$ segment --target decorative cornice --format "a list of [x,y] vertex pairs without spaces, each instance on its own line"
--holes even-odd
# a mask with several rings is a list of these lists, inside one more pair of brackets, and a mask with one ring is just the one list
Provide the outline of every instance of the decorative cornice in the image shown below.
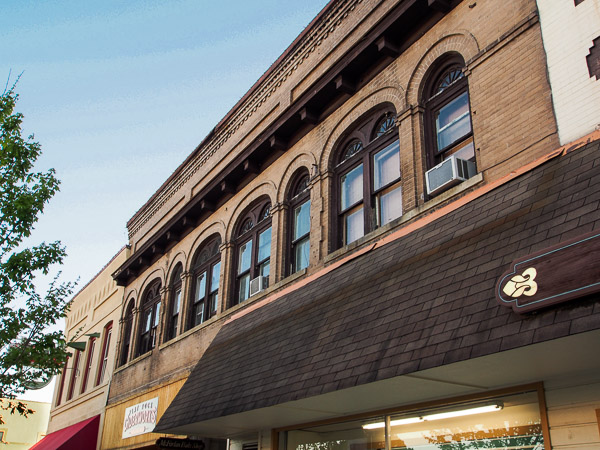
[[292,44],[293,50],[283,56],[280,62],[276,62],[266,74],[264,80],[258,82],[255,88],[241,104],[233,109],[228,118],[224,119],[217,127],[212,135],[198,149],[197,155],[192,159],[183,163],[175,172],[171,179],[156,192],[153,196],[130,220],[127,225],[130,240],[192,177],[240,128],[281,86],[298,68],[341,24],[362,0],[342,0],[334,7],[327,11],[313,27],[296,42]]

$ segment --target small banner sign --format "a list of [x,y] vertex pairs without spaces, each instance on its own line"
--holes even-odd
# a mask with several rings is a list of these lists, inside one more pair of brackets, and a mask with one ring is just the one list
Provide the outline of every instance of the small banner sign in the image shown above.
[[205,449],[205,445],[204,441],[200,440],[185,439],[171,438],[161,437],[156,441],[156,445],[161,449],[188,449],[203,450]]
[[153,431],[156,424],[158,404],[158,397],[156,397],[151,399],[127,408],[125,410],[122,435],[123,439],[135,436]]
[[596,231],[562,243],[516,260],[511,265],[511,269],[503,274],[496,286],[496,299],[503,306],[512,307],[515,312],[521,313],[533,311],[547,306],[565,302],[593,293],[600,291],[600,232]]

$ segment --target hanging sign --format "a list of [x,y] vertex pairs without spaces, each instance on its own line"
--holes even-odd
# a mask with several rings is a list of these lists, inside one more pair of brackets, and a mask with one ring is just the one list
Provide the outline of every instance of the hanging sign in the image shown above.
[[503,306],[512,307],[515,312],[523,313],[539,309],[547,306],[565,302],[600,291],[600,232],[596,231],[562,243],[516,260],[511,264],[511,268],[501,276],[496,285],[496,299]]
[[124,418],[122,436],[123,439],[151,432],[154,428],[156,424],[158,404],[158,397],[156,397],[130,407],[126,408]]

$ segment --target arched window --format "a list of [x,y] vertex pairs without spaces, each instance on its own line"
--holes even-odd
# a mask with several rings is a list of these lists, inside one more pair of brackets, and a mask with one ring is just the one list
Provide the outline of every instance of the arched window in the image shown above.
[[310,245],[310,201],[309,174],[306,169],[297,174],[289,192],[288,198],[289,204],[289,241],[290,243],[288,252],[289,270],[289,274],[294,273],[307,267],[309,263]]
[[178,330],[179,316],[181,304],[182,286],[182,282],[181,277],[183,269],[181,264],[178,264],[171,279],[171,285],[169,295],[170,299],[169,304],[169,309],[167,319],[167,327],[166,340],[170,340],[177,336]]
[[157,330],[160,319],[160,314],[161,298],[160,294],[161,284],[160,280],[155,280],[148,288],[142,300],[140,335],[138,350],[137,354],[141,355],[151,350],[155,347],[157,339]]
[[211,238],[200,248],[194,261],[192,272],[193,279],[191,308],[188,325],[188,329],[200,324],[217,314],[219,305],[219,284],[221,263],[220,258],[220,252],[221,238],[218,236]]
[[104,328],[102,345],[101,350],[98,370],[96,382],[96,386],[100,385],[104,381],[107,368],[108,364],[108,360],[110,351],[110,346],[112,334],[112,320]]
[[[269,200],[265,199],[253,205],[240,220],[235,239],[236,247],[235,265],[236,269],[235,276],[234,299],[233,303],[236,304],[248,299],[250,295],[259,290],[268,286],[270,270],[271,235],[271,220],[270,211],[271,205]],[[253,281],[253,288],[251,293],[251,281]]]
[[133,322],[134,300],[131,298],[127,307],[124,319],[123,326],[123,340],[121,353],[120,358],[120,365],[124,365],[128,359],[131,341],[131,337],[133,326]]
[[461,159],[475,162],[475,158],[467,78],[464,74],[464,61],[460,56],[456,55],[441,59],[431,72],[423,93],[426,112],[425,126],[428,168],[431,168],[453,155]]
[[334,230],[334,241],[339,246],[347,245],[377,228],[386,224],[402,215],[402,199],[399,144],[394,112],[380,110],[358,123],[342,142],[337,153],[337,163],[335,167],[337,196],[333,206],[336,210],[337,224]]

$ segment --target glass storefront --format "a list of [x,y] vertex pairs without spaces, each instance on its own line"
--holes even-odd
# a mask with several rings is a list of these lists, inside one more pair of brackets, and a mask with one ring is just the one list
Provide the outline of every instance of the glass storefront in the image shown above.
[[286,450],[459,450],[492,449],[520,450],[524,449],[543,450],[544,446],[540,413],[537,392],[533,392],[449,405],[423,410],[406,411],[399,414],[369,417],[363,419],[327,424],[288,431],[286,437]]

